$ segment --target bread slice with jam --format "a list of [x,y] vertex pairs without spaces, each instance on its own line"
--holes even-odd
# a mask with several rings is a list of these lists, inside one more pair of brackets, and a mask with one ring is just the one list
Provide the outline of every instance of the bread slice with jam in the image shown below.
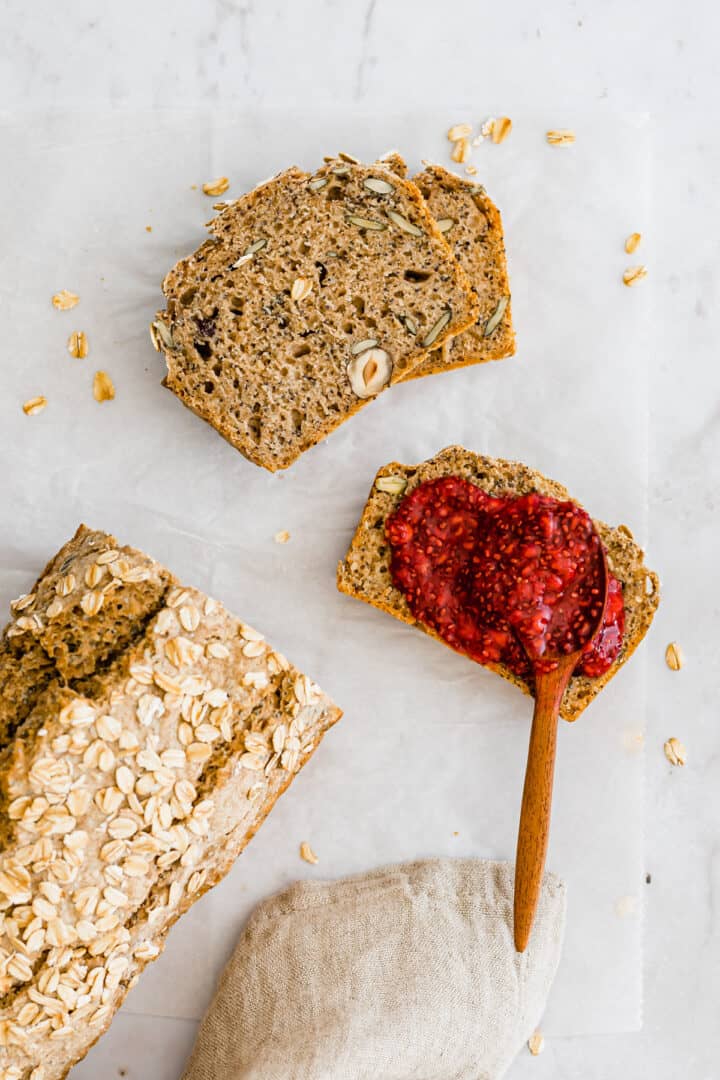
[[402,379],[433,350],[477,321],[479,302],[416,186],[384,164],[363,165],[345,155],[328,162],[313,175],[292,167],[224,208],[210,224],[211,237],[167,274],[162,286],[168,303],[151,327],[152,342],[165,354],[167,373],[164,384],[250,460],[272,471],[285,468],[383,390]]
[[[386,533],[387,520],[409,493],[425,482],[444,477],[458,477],[470,482],[491,496],[526,495],[533,492],[561,501],[574,501],[562,485],[519,463],[482,456],[458,446],[451,446],[419,465],[406,465],[393,462],[380,469],[375,478],[364,510],[346,556],[338,565],[337,584],[340,591],[370,604],[442,641],[436,631],[415,619],[403,594],[394,584],[391,572],[391,550]],[[621,584],[625,616],[625,626],[619,654],[607,671],[596,677],[574,675],[562,701],[561,714],[568,721],[575,720],[628,659],[647,632],[659,602],[659,583],[657,575],[645,565],[644,554],[625,525],[613,527],[595,519],[594,525],[605,549],[609,570]],[[521,677],[501,663],[488,663],[488,667],[532,695],[532,678]]]

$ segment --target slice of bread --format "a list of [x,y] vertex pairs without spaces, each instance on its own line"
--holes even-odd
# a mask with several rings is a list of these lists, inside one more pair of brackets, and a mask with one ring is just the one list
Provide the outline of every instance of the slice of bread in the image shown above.
[[[340,591],[371,604],[441,640],[433,630],[415,620],[402,594],[393,585],[390,573],[390,550],[385,533],[386,519],[399,504],[405,493],[425,481],[448,475],[462,476],[490,494],[525,494],[533,491],[562,500],[572,498],[564,487],[522,464],[481,456],[457,446],[445,449],[426,462],[413,466],[393,462],[379,469],[359,524],[345,559],[338,566],[337,584]],[[605,674],[597,678],[578,676],[572,678],[563,700],[561,714],[565,720],[575,720],[631,655],[649,628],[659,601],[659,583],[657,575],[646,567],[643,554],[626,525],[613,527],[596,520],[595,526],[606,549],[609,567],[622,585],[626,620],[624,639],[619,657]],[[532,694],[532,685],[502,665],[487,665],[528,694]]]
[[445,340],[477,322],[479,305],[466,274],[461,270],[415,185],[384,164],[362,165],[345,157],[329,161],[312,176],[292,167],[226,207],[209,225],[212,236],[191,256],[176,264],[162,283],[168,304],[151,329],[154,344],[165,353],[168,371],[164,384],[253,462],[273,471],[286,467],[385,388],[401,379]]
[[468,274],[479,299],[480,313],[475,324],[460,335],[447,340],[444,345],[409,373],[409,377],[417,377],[478,363],[505,358],[514,355],[515,343],[502,221],[499,211],[482,186],[453,174],[439,165],[427,165],[424,170],[413,178],[423,195],[430,210],[451,246],[460,265]]

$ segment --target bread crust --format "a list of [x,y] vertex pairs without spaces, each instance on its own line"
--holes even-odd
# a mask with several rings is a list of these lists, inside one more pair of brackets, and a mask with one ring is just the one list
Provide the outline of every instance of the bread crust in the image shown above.
[[[337,585],[340,591],[361,600],[419,629],[450,647],[434,630],[414,618],[403,595],[393,586],[390,574],[390,550],[385,538],[385,521],[407,493],[422,482],[448,475],[462,476],[490,494],[524,494],[533,491],[562,500],[573,499],[565,487],[523,464],[479,455],[458,446],[451,446],[419,465],[407,465],[396,462],[383,466],[376,475],[359,523],[345,558],[338,564]],[[610,568],[622,584],[626,616],[626,629],[620,654],[608,671],[597,679],[574,675],[564,696],[560,713],[565,720],[574,721],[628,660],[647,632],[659,603],[659,580],[657,574],[645,566],[644,555],[626,525],[612,527],[599,520],[593,520],[607,553]],[[530,683],[500,664],[488,664],[489,668],[528,694],[534,693]],[[376,484],[382,477],[400,477],[408,482],[405,490],[397,494],[381,491]]]
[[[341,712],[319,688],[271,649],[259,634],[195,588],[181,586],[169,572],[138,550],[118,547],[114,537],[81,526],[18,605],[2,640],[10,689],[25,676],[24,658],[40,649],[51,662],[37,693],[14,695],[15,716],[8,716],[4,741],[0,746],[0,977],[4,981],[0,1009],[0,1075],[15,1067],[22,1078],[42,1062],[45,1080],[63,1078],[101,1035],[147,963],[161,953],[170,927],[199,897],[222,878]],[[32,969],[22,971],[26,953]]]

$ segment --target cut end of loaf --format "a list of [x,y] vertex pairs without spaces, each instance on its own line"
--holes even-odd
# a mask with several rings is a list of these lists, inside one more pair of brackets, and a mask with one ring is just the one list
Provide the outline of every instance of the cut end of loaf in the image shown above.
[[[385,522],[407,492],[425,481],[448,475],[462,476],[490,494],[525,494],[534,491],[562,500],[573,498],[563,486],[520,463],[478,455],[458,446],[451,446],[419,465],[407,465],[393,462],[380,469],[376,476],[360,521],[345,558],[339,563],[337,575],[338,589],[422,630],[445,644],[431,629],[416,621],[403,596],[393,585],[390,570],[390,551],[385,535]],[[629,658],[648,630],[659,602],[658,576],[645,565],[643,552],[635,542],[629,529],[623,525],[612,527],[596,519],[595,524],[607,553],[610,569],[622,584],[626,618],[625,632],[621,653],[610,669],[600,678],[573,676],[563,699],[560,716],[569,721],[575,720]],[[532,695],[532,685],[502,665],[489,665],[492,669],[527,693]]]

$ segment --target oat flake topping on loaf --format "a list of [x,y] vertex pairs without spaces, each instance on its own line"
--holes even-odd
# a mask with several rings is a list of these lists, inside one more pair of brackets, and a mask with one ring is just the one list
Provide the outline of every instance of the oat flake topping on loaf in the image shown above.
[[229,205],[210,224],[211,238],[169,272],[162,286],[168,303],[150,329],[154,344],[165,354],[168,369],[165,384],[191,409],[205,419],[249,459],[271,470],[284,468],[379,393],[408,374],[433,349],[475,322],[479,311],[476,295],[414,184],[393,172],[388,162],[365,166],[344,155],[331,159],[312,176],[293,167]]
[[224,874],[340,712],[315,684],[270,647],[260,633],[231,616],[220,603],[178,583],[169,572],[139,551],[117,545],[113,537],[81,527],[44,571],[33,590],[12,604],[12,619],[0,643],[0,793],[3,835],[0,863],[0,1078],[59,1080],[103,1032],[144,965],[158,955],[173,921]]

